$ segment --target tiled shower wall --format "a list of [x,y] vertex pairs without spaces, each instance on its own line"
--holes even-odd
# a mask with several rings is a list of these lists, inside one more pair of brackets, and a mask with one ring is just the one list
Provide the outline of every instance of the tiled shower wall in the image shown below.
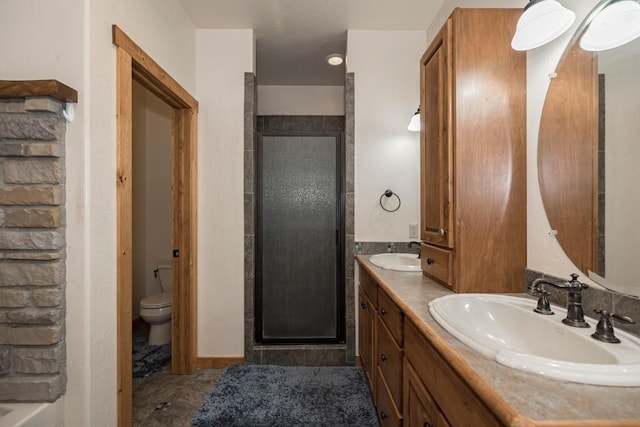
[[[353,365],[355,361],[355,307],[353,258],[354,254],[354,179],[354,73],[347,74],[345,82],[345,116],[273,116],[257,117],[256,109],[256,81],[253,73],[245,73],[245,181],[244,185],[245,217],[245,362],[262,364],[309,365]],[[256,208],[255,191],[255,154],[257,139],[256,130],[272,131],[315,132],[319,131],[334,132],[344,131],[345,138],[346,184],[345,231],[345,308],[346,338],[344,344],[326,345],[261,345],[255,343],[254,289],[255,281],[254,271],[255,249],[254,225]]]
[[64,156],[65,120],[62,116],[63,103],[49,97],[31,97],[26,99],[0,100],[0,401],[54,401],[64,393],[66,381],[65,368],[65,239],[64,206],[65,180]]

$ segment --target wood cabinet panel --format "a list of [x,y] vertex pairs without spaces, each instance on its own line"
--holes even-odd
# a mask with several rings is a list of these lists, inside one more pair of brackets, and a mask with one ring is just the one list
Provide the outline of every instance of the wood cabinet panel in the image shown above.
[[378,293],[378,312],[380,317],[397,343],[400,348],[403,344],[403,317],[402,312],[399,308],[384,291],[380,289]]
[[451,212],[452,170],[450,166],[451,156],[451,133],[448,125],[451,120],[451,79],[450,55],[451,20],[448,20],[421,59],[421,162],[423,166],[421,170],[421,197],[423,201],[421,213],[421,237],[423,241],[450,247],[453,241],[453,228]]
[[453,426],[480,426],[494,427],[503,425],[476,395],[473,391],[455,372],[411,322],[407,321],[405,325],[405,353],[406,357],[414,368],[420,379],[436,402],[449,423]]
[[403,376],[404,380],[403,393],[404,398],[403,403],[403,427],[450,427],[448,422],[440,410],[413,367],[406,357],[404,363]]
[[377,383],[378,394],[377,403],[377,410],[379,422],[381,427],[391,426],[400,427],[402,418],[399,410],[395,404],[390,391],[381,372],[380,368],[378,368]]
[[360,285],[371,301],[376,308],[377,306],[377,284],[370,275],[363,271],[365,270],[360,269],[360,275],[359,279],[360,281]]
[[390,332],[384,324],[380,317],[378,317],[377,334],[377,350],[376,357],[378,367],[384,378],[396,407],[401,408],[402,402],[402,368],[403,350],[397,345]]
[[375,401],[375,388],[374,390],[375,378],[374,342],[375,336],[375,307],[369,299],[361,286],[359,288],[359,307],[360,305],[358,330],[359,334],[359,341],[358,339],[360,359],[371,390]]
[[425,244],[421,244],[421,267],[425,275],[428,275],[451,288],[453,278],[452,277],[453,270],[452,263],[452,251]]
[[421,58],[421,119],[424,126],[421,136],[421,199],[422,239],[425,244],[434,248],[451,248],[451,268],[448,279],[443,269],[433,268],[424,270],[425,274],[451,286],[455,292],[521,292],[521,279],[526,261],[526,53],[511,50],[510,43],[521,9],[465,9],[457,8]]

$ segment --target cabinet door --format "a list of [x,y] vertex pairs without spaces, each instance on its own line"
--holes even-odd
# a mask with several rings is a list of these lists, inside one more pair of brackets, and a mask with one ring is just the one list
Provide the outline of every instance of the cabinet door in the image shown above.
[[360,307],[359,326],[359,350],[361,362],[365,371],[369,384],[375,399],[375,393],[373,385],[375,384],[374,377],[375,374],[374,369],[374,332],[375,308],[360,286],[359,291],[359,303]]
[[451,96],[452,90],[449,45],[451,30],[451,20],[448,21],[436,37],[421,59],[421,202],[421,237],[423,241],[447,247],[452,247],[452,208],[451,204],[452,184],[452,170],[451,135],[452,107]]
[[404,400],[403,405],[404,427],[446,427],[449,425],[444,416],[443,416],[409,361],[405,357],[404,362]]

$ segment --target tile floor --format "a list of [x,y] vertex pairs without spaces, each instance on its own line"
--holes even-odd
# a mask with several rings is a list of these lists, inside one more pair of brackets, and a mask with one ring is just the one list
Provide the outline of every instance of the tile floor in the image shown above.
[[[194,413],[199,407],[206,394],[212,388],[222,369],[198,369],[191,375],[174,375],[170,373],[170,361],[159,371],[144,378],[133,378],[133,427],[146,427],[167,426],[184,427],[191,426],[191,420]],[[146,335],[148,331],[148,325],[138,324],[133,331],[134,336]]]

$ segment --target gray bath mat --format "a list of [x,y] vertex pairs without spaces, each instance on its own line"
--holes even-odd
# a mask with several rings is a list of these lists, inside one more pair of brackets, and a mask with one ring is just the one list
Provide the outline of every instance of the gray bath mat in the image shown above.
[[141,377],[145,377],[160,370],[163,365],[171,358],[171,343],[157,346],[147,344],[147,338],[143,337],[137,337],[133,339],[132,356],[132,375],[134,378]]
[[299,426],[303,425],[326,426],[378,426],[376,413],[363,371],[356,367],[296,367],[265,365],[240,365],[225,368],[212,389],[208,394],[193,418],[192,424],[200,427],[209,426]]

